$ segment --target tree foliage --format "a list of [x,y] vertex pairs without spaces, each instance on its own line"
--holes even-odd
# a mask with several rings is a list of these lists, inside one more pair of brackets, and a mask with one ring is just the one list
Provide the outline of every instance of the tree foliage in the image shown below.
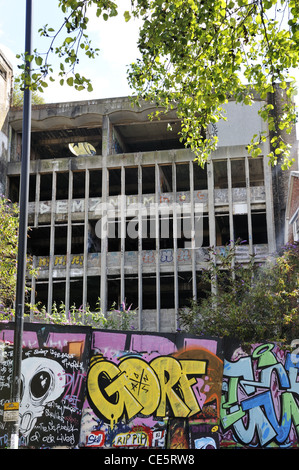
[[[24,95],[23,91],[21,87],[21,82],[19,78],[18,80],[14,82],[13,92],[12,97],[12,106],[21,107],[23,106]],[[38,93],[35,89],[32,93],[32,104],[37,105],[44,104],[45,102],[44,98]]]
[[[14,303],[16,291],[17,256],[18,246],[19,211],[18,205],[1,196],[0,199],[0,223],[1,227],[0,246],[0,318],[9,318],[14,312]],[[35,275],[36,271],[33,269],[30,257],[27,257],[27,268],[30,275]],[[26,286],[26,293],[28,293],[28,289]]]
[[[295,92],[295,84],[291,76],[291,70],[298,67],[299,57],[299,4],[297,0],[131,0],[131,12],[125,12],[124,19],[128,22],[132,15],[142,19],[138,43],[141,58],[132,63],[128,72],[129,83],[137,97],[155,102],[165,113],[174,108],[182,122],[181,138],[194,152],[199,162],[202,166],[217,145],[217,136],[211,132],[211,125],[225,118],[224,106],[230,97],[243,105],[252,105],[255,92],[264,100],[270,97],[260,112],[261,117],[269,124],[271,150],[268,155],[271,164],[281,163],[283,170],[292,164],[289,146],[284,136],[290,133],[297,117],[291,100]],[[51,51],[60,59],[59,81],[80,90],[86,88],[91,91],[92,87],[90,80],[78,72],[79,52],[95,59],[99,51],[93,48],[88,36],[88,24],[91,6],[96,7],[96,15],[106,20],[118,14],[118,2],[107,0],[58,0],[58,6],[64,15],[64,22],[57,31],[47,25],[40,29],[40,35],[49,38],[49,48],[45,55],[36,50],[29,58],[35,66],[32,84],[23,75],[26,85],[41,90],[47,85],[46,78],[53,80],[53,69],[49,62]],[[248,147],[250,154],[255,157],[261,153],[261,144],[268,136],[262,133],[253,137]],[[280,90],[284,95],[282,108],[278,114],[274,90]]]
[[[288,344],[299,335],[299,245],[286,245],[280,255],[262,265],[257,264],[253,256],[247,265],[235,263],[236,246],[228,246],[223,253],[212,252],[211,260],[208,270],[204,271],[202,279],[202,286],[205,290],[206,296],[198,301],[191,301],[191,308],[180,310],[180,319],[182,327],[195,334],[221,336],[235,336],[245,343],[261,342],[267,340],[278,341]],[[210,286],[212,281],[216,289],[206,289],[206,286]]]

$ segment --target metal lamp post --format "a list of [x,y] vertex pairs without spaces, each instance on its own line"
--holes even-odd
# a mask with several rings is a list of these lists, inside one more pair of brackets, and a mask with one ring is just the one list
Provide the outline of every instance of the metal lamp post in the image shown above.
[[[30,154],[31,132],[31,91],[25,83],[23,109],[22,148],[21,171],[20,198],[20,213],[18,243],[17,273],[16,294],[15,320],[14,339],[13,362],[13,370],[11,390],[11,403],[15,403],[18,409],[21,397],[21,375],[22,353],[24,311],[25,295],[27,238],[28,222],[29,177],[30,171]],[[26,0],[26,18],[25,41],[25,53],[30,56],[32,53],[32,0]],[[19,431],[19,418],[18,421],[13,421],[11,428],[10,447],[14,449],[18,449]],[[25,75],[26,79],[31,79],[31,65],[29,60],[25,61]]]

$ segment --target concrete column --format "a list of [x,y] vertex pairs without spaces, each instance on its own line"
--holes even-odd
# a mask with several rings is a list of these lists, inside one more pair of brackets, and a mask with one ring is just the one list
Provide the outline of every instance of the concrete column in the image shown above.
[[159,182],[160,182],[159,167],[157,163],[155,163],[155,198],[156,202],[155,207],[155,219],[156,223],[155,227],[156,233],[156,308],[157,314],[156,318],[157,326],[157,331],[160,332],[160,315],[161,317],[160,306],[161,302],[160,301],[160,251],[159,228],[159,214],[160,194],[161,194]]
[[[109,185],[108,179],[107,158],[110,152],[111,132],[111,126],[109,118],[106,114],[103,118],[102,135],[102,205],[103,209],[102,213],[101,250],[101,297],[100,301],[103,314],[106,314],[107,308],[107,262],[108,240],[108,232],[107,234],[108,226],[107,199],[108,195]],[[107,225],[105,228],[105,224]]]
[[53,277],[54,255],[55,231],[55,223],[56,201],[56,171],[52,170],[52,190],[51,211],[50,234],[50,242],[49,265],[49,270],[48,293],[48,303],[47,308],[48,314],[51,314],[53,301],[52,302],[53,296]]
[[142,253],[142,238],[143,234],[142,231],[142,169],[141,165],[138,165],[138,327],[141,331],[143,326],[142,315],[143,304],[142,301],[142,268],[143,264]]

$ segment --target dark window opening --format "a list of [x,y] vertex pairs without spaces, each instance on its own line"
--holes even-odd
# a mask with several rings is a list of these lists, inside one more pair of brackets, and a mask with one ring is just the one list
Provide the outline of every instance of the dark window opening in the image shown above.
[[177,247],[180,248],[184,248],[191,247],[191,217],[186,215],[187,216],[183,216],[177,217]]
[[172,273],[168,274],[164,273],[160,273],[160,307],[163,309],[167,309],[174,308],[174,274]]
[[75,306],[79,309],[82,305],[83,301],[83,279],[82,277],[80,278],[72,278],[71,277],[69,287],[70,285],[70,298],[69,305],[70,307]]
[[266,215],[267,214],[263,213],[252,212],[251,216],[252,220],[252,230],[253,244],[267,244],[268,242],[267,229],[267,224]]
[[161,215],[159,217],[159,233],[160,245],[160,249],[169,249],[173,248],[173,216]]
[[213,165],[214,171],[214,188],[217,189],[224,189],[228,187],[227,166],[227,161],[214,161]]
[[128,195],[137,195],[138,193],[138,169],[139,168],[136,167],[132,168],[125,168],[125,194]]
[[38,307],[40,311],[44,306],[47,310],[48,300],[48,281],[38,281],[36,282],[35,291],[35,303]]
[[133,310],[138,308],[138,276],[136,275],[131,274],[125,276],[125,292],[126,306],[127,308],[131,307],[131,311],[133,308]]
[[54,254],[66,254],[67,250],[67,225],[56,225],[55,228],[55,235],[54,250]]
[[73,199],[77,199],[85,198],[85,171],[80,172],[80,171],[76,172],[73,172],[73,182],[72,195]]
[[110,169],[109,172],[109,195],[111,196],[116,195],[120,195],[121,193],[121,169],[117,168],[119,169]]
[[89,185],[89,197],[92,198],[102,197],[102,170],[91,170],[89,173],[89,180],[90,178]]
[[98,276],[88,276],[87,279],[87,303],[89,306],[91,311],[95,311],[97,309],[99,300],[100,298],[100,279],[102,279]]
[[194,161],[193,166],[193,172],[194,186],[194,190],[205,190],[208,188],[207,179],[207,164],[205,164],[204,168],[200,167],[198,163]]
[[172,165],[161,165],[159,167],[160,187],[161,193],[170,192],[172,192]]
[[249,172],[250,186],[263,186],[264,184],[264,175],[263,162],[263,158],[258,157],[260,158],[249,158]]
[[88,253],[97,253],[101,252],[101,239],[97,236],[96,231],[96,227],[97,221],[89,221],[88,226]]
[[144,274],[143,273],[142,280],[142,299],[143,309],[155,309],[156,307],[156,275]]
[[231,160],[231,172],[232,184],[232,188],[237,188],[246,187],[245,165],[245,160]]
[[178,275],[178,279],[179,301],[179,307],[181,308],[190,306],[190,302],[193,297],[192,277],[192,273],[190,272],[179,272]]
[[14,203],[19,203],[19,199],[20,183],[20,176],[10,176],[9,179],[9,187],[8,198]]
[[216,227],[216,246],[222,246],[228,244],[230,241],[229,217],[228,215],[227,215],[218,215],[215,217]]
[[108,310],[112,308],[116,308],[117,309],[120,305],[121,301],[120,296],[120,281],[119,276],[115,276],[109,275],[107,281],[107,306]]
[[54,279],[53,282],[52,307],[53,306],[55,302],[57,308],[59,308],[61,304],[65,304],[65,302],[66,282],[62,280],[58,280]]
[[126,221],[126,231],[125,246],[125,250],[128,251],[138,251],[138,222],[137,217],[133,217],[135,218],[128,218]]
[[145,250],[155,250],[156,248],[156,221],[154,216],[148,216],[150,217],[146,217],[142,218],[142,249]]
[[190,185],[189,164],[177,164],[176,167],[176,188],[177,192],[190,191]]
[[118,220],[112,220],[108,222],[108,252],[116,252],[121,250],[121,222],[118,218]]
[[155,193],[155,166],[151,166],[147,167],[142,167],[142,194],[151,194]]
[[71,253],[74,254],[83,254],[84,252],[84,225],[82,224],[74,224],[73,223],[72,228]]
[[52,173],[48,174],[41,174],[40,177],[40,201],[50,201],[52,198]]
[[29,255],[36,256],[49,256],[50,250],[50,226],[42,226],[38,227],[31,227],[28,233],[27,244],[27,251]]
[[247,214],[242,214],[238,215],[233,215],[234,233],[234,241],[241,240],[239,241],[245,242],[248,244],[249,240],[247,239],[249,238],[248,233],[248,219]]
[[56,176],[56,200],[63,200],[68,199],[69,189],[69,173],[64,172],[62,173],[57,173]]

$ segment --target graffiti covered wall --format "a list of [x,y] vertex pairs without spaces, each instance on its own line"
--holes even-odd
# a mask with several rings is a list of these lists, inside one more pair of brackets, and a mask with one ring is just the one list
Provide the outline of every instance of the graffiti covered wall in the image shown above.
[[[168,334],[99,330],[83,327],[42,324],[25,324],[23,339],[22,392],[20,407],[20,446],[39,448],[65,447],[78,448],[147,448],[190,449],[298,447],[299,423],[299,341],[294,341],[294,348],[289,352],[272,343],[252,345],[246,353],[235,340],[191,336],[187,334]],[[9,400],[13,353],[13,324],[3,323],[0,328],[0,448],[8,445],[8,424],[4,419],[3,407]]]
[[245,353],[240,346],[232,349],[232,345],[227,345],[226,354],[229,359],[224,360],[223,385],[221,412],[221,447],[264,448],[272,447],[287,448],[298,447],[299,427],[299,380],[298,376],[299,360],[299,340],[293,341],[294,350],[288,351],[272,343],[251,345],[250,353]]
[[[77,327],[70,327],[66,328],[45,324],[25,324],[23,338],[23,353],[21,379],[20,426],[20,439],[19,446],[38,448],[59,447],[75,447],[79,439],[81,423],[82,405],[85,395],[85,384],[89,361],[90,347],[90,334],[88,329]],[[5,346],[0,363],[0,411],[1,415],[0,430],[0,447],[8,446],[8,423],[3,420],[3,408],[5,403],[9,402],[10,386],[12,378],[13,350],[9,345],[13,343],[14,332],[10,324],[2,324],[0,332],[0,340]]]
[[185,421],[192,419],[198,422],[216,426],[219,420],[223,367],[221,341],[216,339],[197,338],[178,334],[149,334],[94,331],[92,338],[92,348],[94,355],[91,361],[87,379],[87,399],[84,406],[81,429],[81,442],[87,446],[128,448],[162,448],[171,447],[190,448],[189,436]]

